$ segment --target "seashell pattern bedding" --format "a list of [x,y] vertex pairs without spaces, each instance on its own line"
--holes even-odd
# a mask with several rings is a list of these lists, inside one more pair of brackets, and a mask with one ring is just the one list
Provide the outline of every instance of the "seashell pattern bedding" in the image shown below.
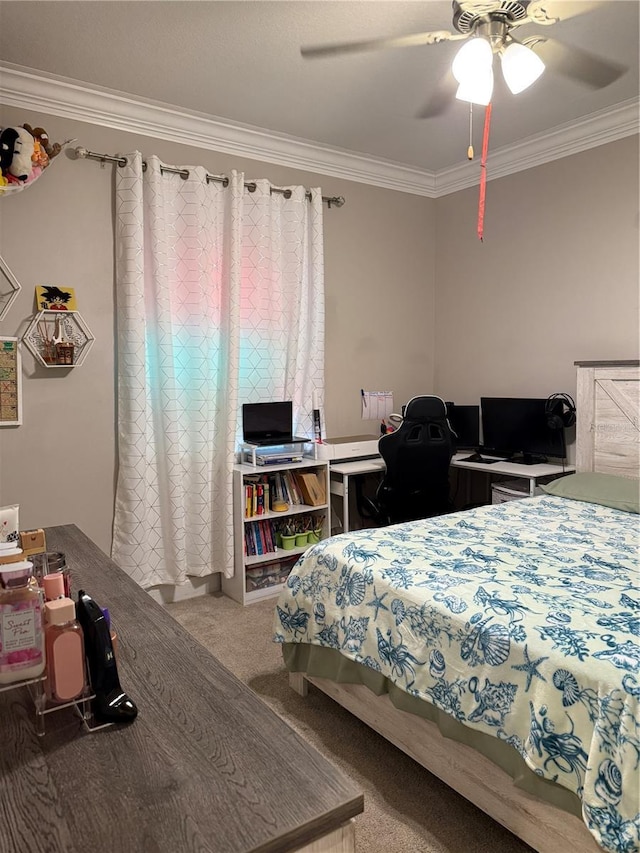
[[640,828],[640,591],[638,569],[638,515],[603,506],[552,496],[519,500],[406,524],[339,535],[320,542],[307,551],[292,570],[275,610],[275,642],[311,644],[335,649],[348,658],[381,673],[409,694],[429,702],[460,722],[511,744],[534,772],[573,791],[581,798],[584,822],[603,849],[612,853],[638,852]]

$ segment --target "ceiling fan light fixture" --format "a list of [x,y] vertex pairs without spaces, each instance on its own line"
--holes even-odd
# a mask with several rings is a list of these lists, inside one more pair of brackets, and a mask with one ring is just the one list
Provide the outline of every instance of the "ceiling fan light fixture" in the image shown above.
[[489,104],[492,98],[494,81],[493,70],[490,68],[481,73],[470,76],[459,84],[456,94],[456,99],[484,106]]
[[485,38],[475,37],[465,42],[453,59],[451,70],[454,77],[459,84],[464,84],[471,78],[482,72],[490,71],[493,63],[493,52],[490,44]]
[[503,51],[501,59],[503,76],[508,87],[513,94],[517,94],[523,91],[535,82],[545,70],[545,63],[531,49],[517,42],[513,42]]

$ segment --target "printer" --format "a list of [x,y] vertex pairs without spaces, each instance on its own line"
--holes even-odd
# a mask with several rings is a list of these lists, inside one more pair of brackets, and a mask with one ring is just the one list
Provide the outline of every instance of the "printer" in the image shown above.
[[378,446],[379,436],[373,435],[359,435],[324,439],[314,445],[316,459],[333,462],[360,459],[379,456]]

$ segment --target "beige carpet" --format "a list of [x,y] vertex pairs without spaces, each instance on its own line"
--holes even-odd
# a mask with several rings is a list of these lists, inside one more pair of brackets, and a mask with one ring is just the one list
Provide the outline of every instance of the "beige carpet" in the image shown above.
[[275,600],[271,599],[244,607],[220,594],[168,605],[167,609],[190,633],[240,679],[247,684],[285,721],[351,778],[364,792],[365,811],[356,820],[357,850],[361,853],[531,853],[531,849],[319,691],[311,688],[308,697],[302,698],[290,689],[279,646],[271,641]]

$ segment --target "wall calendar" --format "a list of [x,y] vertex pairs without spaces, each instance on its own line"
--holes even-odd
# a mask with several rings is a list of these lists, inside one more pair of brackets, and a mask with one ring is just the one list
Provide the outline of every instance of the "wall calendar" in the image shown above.
[[0,426],[13,426],[22,424],[21,387],[21,362],[18,338],[0,337]]

